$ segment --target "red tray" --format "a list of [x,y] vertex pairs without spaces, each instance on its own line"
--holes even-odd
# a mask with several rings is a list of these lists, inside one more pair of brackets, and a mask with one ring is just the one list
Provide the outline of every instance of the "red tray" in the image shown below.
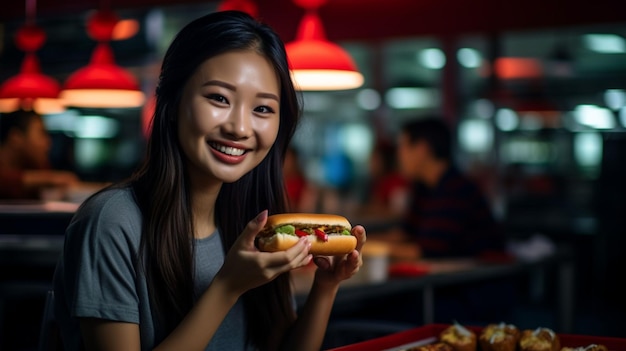
[[[439,333],[449,326],[449,324],[431,324],[421,327],[415,328],[362,342],[331,349],[327,351],[367,351],[400,350],[403,348],[420,344],[427,344],[436,341]],[[626,351],[626,339],[622,338],[593,336],[587,335],[563,334],[559,334],[562,347],[575,347],[586,346],[592,344],[603,344],[611,351]],[[471,326],[466,327],[475,332],[480,332],[483,328]]]

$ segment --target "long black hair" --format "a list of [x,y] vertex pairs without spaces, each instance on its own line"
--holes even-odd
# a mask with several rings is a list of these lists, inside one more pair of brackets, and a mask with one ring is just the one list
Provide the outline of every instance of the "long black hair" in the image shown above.
[[[233,50],[254,50],[270,60],[280,81],[280,125],[276,141],[263,161],[254,169],[235,182],[222,185],[215,208],[216,225],[222,238],[225,253],[229,250],[249,220],[266,208],[271,213],[285,212],[287,208],[282,173],[282,165],[287,148],[294,133],[301,113],[299,101],[290,77],[284,44],[270,27],[242,12],[234,11],[223,11],[209,14],[195,20],[184,27],[174,39],[165,55],[156,92],[156,104],[145,161],[131,180],[140,207],[144,216],[141,248],[152,306],[160,320],[160,324],[168,333],[179,323],[192,306],[194,300],[193,277],[193,234],[188,177],[184,164],[184,157],[179,146],[177,126],[177,114],[184,85],[200,64],[212,57]],[[249,291],[243,297],[248,319],[248,339],[261,349],[268,349],[278,341],[269,339],[269,335],[276,335],[276,328],[286,328],[295,317],[291,301],[288,274],[284,274],[267,284]]]

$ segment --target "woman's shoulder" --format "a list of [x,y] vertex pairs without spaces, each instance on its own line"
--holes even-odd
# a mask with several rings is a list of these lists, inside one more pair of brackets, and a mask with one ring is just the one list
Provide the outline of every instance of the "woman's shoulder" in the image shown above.
[[87,199],[79,208],[74,218],[74,221],[81,220],[103,220],[109,223],[121,222],[136,218],[140,215],[140,210],[135,200],[132,188],[128,186],[120,186],[122,187],[113,186],[102,190]]
[[114,208],[121,206],[136,205],[132,188],[129,186],[111,186],[113,187],[108,187],[96,193],[86,200],[81,206],[80,210],[100,208],[110,206]]
[[98,242],[100,247],[126,247],[129,242],[133,247],[137,247],[140,239],[142,222],[141,213],[134,199],[132,188],[124,187],[110,187],[95,194],[83,202],[71,221],[66,231],[66,245],[72,246],[76,250],[87,242]]

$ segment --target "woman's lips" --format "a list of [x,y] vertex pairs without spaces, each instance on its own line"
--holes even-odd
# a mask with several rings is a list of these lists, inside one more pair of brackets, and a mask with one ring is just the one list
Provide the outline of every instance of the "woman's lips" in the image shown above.
[[238,148],[217,143],[213,142],[209,142],[210,149],[213,155],[219,160],[225,163],[232,164],[236,164],[241,162],[245,159],[247,151],[246,149]]

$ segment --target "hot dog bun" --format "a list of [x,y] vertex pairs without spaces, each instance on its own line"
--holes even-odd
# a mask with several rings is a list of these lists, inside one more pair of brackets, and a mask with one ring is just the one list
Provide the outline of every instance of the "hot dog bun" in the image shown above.
[[[346,254],[352,252],[356,246],[356,237],[352,236],[338,235],[329,235],[328,240],[326,242],[319,240],[315,235],[308,235],[307,238],[311,244],[310,253],[316,255],[325,255],[329,256]],[[298,242],[299,237],[287,234],[276,234],[269,237],[263,237],[259,239],[259,250],[264,251],[273,252],[286,250],[294,246]]]
[[289,249],[297,243],[299,239],[298,235],[290,233],[277,233],[276,230],[285,226],[291,225],[297,230],[311,231],[315,229],[323,231],[326,235],[326,240],[317,235],[311,233],[305,236],[311,244],[310,253],[314,255],[343,255],[351,252],[356,248],[357,240],[353,235],[345,235],[350,231],[352,227],[349,221],[343,216],[328,214],[306,213],[286,213],[269,216],[265,226],[259,235],[257,243],[260,250],[269,252],[282,251]]
[[283,225],[289,224],[300,225],[316,225],[337,226],[341,226],[351,230],[351,223],[345,217],[332,214],[310,213],[284,213],[282,214],[276,214],[268,217],[264,230],[269,229],[273,230]]

